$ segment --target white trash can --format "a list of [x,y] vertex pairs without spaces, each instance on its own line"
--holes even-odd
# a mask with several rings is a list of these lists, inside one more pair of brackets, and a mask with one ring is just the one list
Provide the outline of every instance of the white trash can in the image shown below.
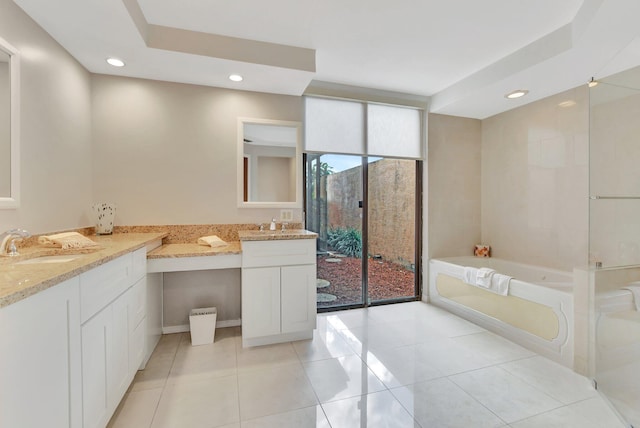
[[217,313],[217,307],[210,307],[208,308],[204,308],[194,309],[190,311],[189,319],[190,323],[191,342],[192,346],[210,344],[214,342]]

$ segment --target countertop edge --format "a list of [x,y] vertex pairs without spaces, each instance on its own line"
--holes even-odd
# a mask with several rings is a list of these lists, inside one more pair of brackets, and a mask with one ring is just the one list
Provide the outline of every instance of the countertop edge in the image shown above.
[[[90,270],[124,255],[133,252],[167,236],[167,233],[150,233],[148,238],[142,240],[137,239],[130,245],[103,256],[95,260],[89,261],[68,271],[53,275],[31,285],[13,292],[10,292],[0,298],[0,309],[11,305],[48,289]],[[63,254],[71,254],[71,252],[66,252]]]

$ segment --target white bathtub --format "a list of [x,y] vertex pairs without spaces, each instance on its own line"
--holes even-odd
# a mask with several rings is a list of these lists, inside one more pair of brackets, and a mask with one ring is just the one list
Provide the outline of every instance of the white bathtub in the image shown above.
[[[507,338],[568,367],[573,367],[573,332],[574,320],[573,297],[573,276],[571,272],[533,266],[492,258],[464,257],[452,257],[429,260],[429,299],[432,304],[439,306]],[[502,296],[462,282],[464,266],[479,267],[488,267],[514,278],[510,283],[509,296]]]

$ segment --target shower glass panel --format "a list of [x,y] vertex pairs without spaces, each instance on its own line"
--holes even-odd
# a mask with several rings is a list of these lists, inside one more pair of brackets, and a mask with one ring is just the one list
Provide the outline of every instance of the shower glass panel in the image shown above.
[[628,288],[640,287],[640,122],[640,69],[632,69],[602,80],[597,86],[590,88],[589,185],[589,304],[590,308],[589,323],[589,372],[593,375],[599,391],[603,393],[627,422],[634,426],[640,426],[640,311],[640,288],[636,296]]

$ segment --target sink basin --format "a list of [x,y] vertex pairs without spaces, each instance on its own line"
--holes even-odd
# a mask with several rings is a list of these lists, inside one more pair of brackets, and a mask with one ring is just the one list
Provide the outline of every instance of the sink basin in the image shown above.
[[29,264],[52,263],[64,263],[69,262],[76,259],[80,257],[80,255],[54,255],[50,256],[46,256],[36,257],[15,263],[19,265]]

